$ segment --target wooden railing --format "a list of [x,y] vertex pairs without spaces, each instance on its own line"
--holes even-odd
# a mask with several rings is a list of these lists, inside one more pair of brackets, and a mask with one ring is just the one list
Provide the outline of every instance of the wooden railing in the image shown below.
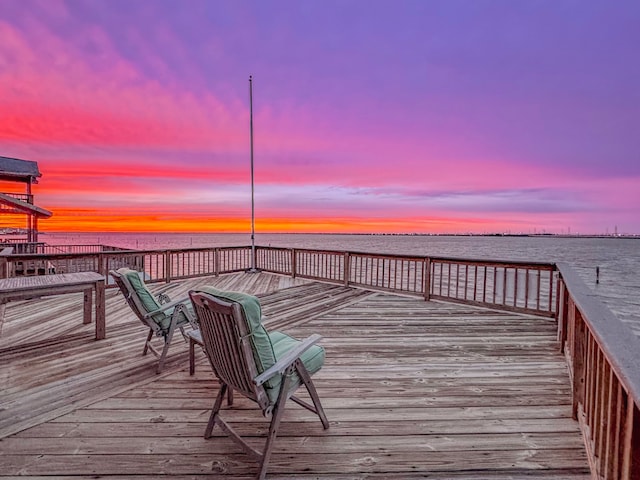
[[345,284],[412,294],[423,296],[425,292],[425,267],[427,259],[423,257],[402,256],[347,252],[345,256],[348,275]]
[[[550,316],[555,315],[556,287],[554,265],[545,263],[503,262],[342,251],[256,247],[256,266],[260,269],[275,273],[343,284],[422,296],[428,300],[432,298]],[[52,247],[46,253],[32,254],[16,254],[4,257],[6,276],[95,271],[105,274],[110,270],[126,266],[145,273],[147,281],[164,281],[242,271],[251,267],[251,247],[195,248],[167,250],[126,250],[96,245]]]
[[613,315],[605,305],[594,297],[592,292],[568,265],[559,264],[558,315],[558,335],[561,347],[566,356],[570,372],[573,394],[573,417],[579,421],[582,428],[594,478],[632,480],[640,478],[640,339],[624,324]]
[[430,298],[460,302],[508,310],[555,316],[556,286],[555,264],[545,263],[504,262],[475,260],[466,260],[439,258],[431,258],[429,262],[430,278]]
[[[599,301],[592,294],[582,281],[568,266],[547,263],[508,262],[380,254],[342,251],[256,247],[256,266],[267,272],[420,296],[424,298],[458,302],[557,318],[559,346],[567,357],[573,389],[573,413],[583,430],[594,478],[632,480],[640,477],[640,340]],[[44,267],[35,269],[34,274],[55,273],[46,266],[55,265],[55,271],[95,271],[106,274],[109,270],[127,266],[145,273],[146,281],[153,282],[244,271],[252,267],[251,246],[201,249],[101,251],[92,253],[8,254],[8,249],[0,253],[0,275],[15,276],[16,265],[34,263]]]
[[10,242],[3,242],[2,245],[3,248],[12,248],[12,252],[15,254],[40,253],[43,253],[43,249],[46,243],[40,242]]
[[259,268],[269,272],[363,287],[424,296],[427,300],[431,298],[492,307],[499,309],[554,316],[556,309],[556,280],[555,265],[551,263],[506,262],[429,257],[321,250],[257,247],[257,264]]
[[69,253],[96,253],[104,251],[111,251],[126,250],[119,247],[105,245],[95,244],[69,245],[52,245],[42,242],[5,242],[0,245],[3,247],[12,247],[14,254],[46,254]]
[[243,271],[250,267],[251,261],[251,247],[226,247],[202,249],[196,248],[173,250],[106,250],[83,253],[16,254],[0,256],[0,272],[4,272],[4,276],[10,277],[20,275],[43,275],[55,273],[71,273],[85,271],[95,271],[106,275],[109,270],[125,267],[132,268],[144,273],[147,282],[161,281],[170,282],[171,280]]
[[94,253],[114,251],[125,251],[128,249],[113,246],[94,244],[72,245],[54,245],[44,244],[42,248],[38,253],[50,254],[61,253]]
[[33,195],[29,194],[16,193],[10,192],[0,192],[3,194],[22,201],[25,202],[33,204]]
[[206,249],[196,248],[172,250],[155,250],[143,251],[115,252],[105,255],[105,272],[125,266],[144,272],[148,281],[163,281],[168,282],[172,280],[222,274],[243,271],[249,268],[251,264],[251,247],[225,247],[223,248],[210,248]]

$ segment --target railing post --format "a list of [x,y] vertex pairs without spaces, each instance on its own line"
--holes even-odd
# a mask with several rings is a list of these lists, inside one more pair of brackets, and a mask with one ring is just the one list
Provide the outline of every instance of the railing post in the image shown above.
[[[554,271],[553,269],[549,271],[550,278],[549,281],[549,303],[548,310],[550,313],[554,311],[553,307],[554,293],[553,289],[554,285]],[[557,293],[556,291],[556,296],[554,297],[557,297]],[[556,306],[556,312],[557,310],[557,304]],[[557,302],[557,298],[555,298],[556,300]]]
[[259,246],[255,246],[254,248],[253,255],[253,264],[255,269],[258,270],[260,269],[259,262],[259,254],[260,248]]
[[295,248],[291,249],[290,248],[291,256],[291,274],[292,278],[296,278],[297,272],[297,252]]
[[568,314],[567,310],[568,294],[563,280],[559,279],[557,307],[557,327],[558,329],[557,338],[560,344],[560,351],[562,354],[565,350],[565,344],[567,337],[567,328]]
[[632,399],[633,414],[631,438],[631,444],[629,476],[630,479],[640,471],[640,406],[634,404]]
[[349,285],[350,267],[350,263],[351,257],[349,252],[344,252],[344,266],[343,264],[344,270],[343,275],[344,285],[347,286]]
[[255,245],[253,236],[252,236],[251,257],[251,271],[256,271],[258,267],[257,266],[257,250]]
[[102,253],[98,253],[97,263],[97,267],[98,273],[104,276],[106,275],[107,271],[105,263],[105,258],[106,258]]
[[430,301],[431,274],[431,258],[426,256],[423,266],[424,270],[423,275],[424,282],[423,283],[424,293],[424,297],[425,301]]
[[166,280],[165,278],[166,283],[170,283],[171,275],[171,251],[166,249],[165,254],[165,274]]
[[578,310],[573,302],[569,301],[570,316],[573,323],[573,342],[570,353],[572,358],[571,366],[572,370],[572,415],[573,419],[578,420],[578,413],[580,404],[584,405],[586,384],[585,380],[586,376],[585,371],[585,360],[587,345],[587,334],[585,324],[581,314]]
[[619,478],[623,480],[635,480],[637,477],[637,472],[640,467],[640,421],[639,410],[630,395],[626,395],[622,405],[621,446],[620,445],[622,463],[620,467],[621,470]]

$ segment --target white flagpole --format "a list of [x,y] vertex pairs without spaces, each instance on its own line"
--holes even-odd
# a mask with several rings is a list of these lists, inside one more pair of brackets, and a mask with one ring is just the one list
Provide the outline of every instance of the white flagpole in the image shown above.
[[251,267],[250,272],[253,273],[257,272],[256,265],[255,234],[255,218],[254,195],[254,154],[253,131],[253,118],[252,95],[252,77],[250,74],[249,81],[250,116],[250,149],[251,171]]

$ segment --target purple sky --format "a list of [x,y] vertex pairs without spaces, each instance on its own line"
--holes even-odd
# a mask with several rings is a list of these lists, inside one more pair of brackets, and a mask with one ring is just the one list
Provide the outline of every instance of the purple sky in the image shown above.
[[640,233],[640,1],[495,0],[397,1],[109,1],[0,0],[0,155],[38,161],[43,177],[35,190],[37,203],[55,213],[40,225],[43,230],[246,230],[250,210],[249,161],[248,76],[254,75],[256,221],[257,231],[468,232]]

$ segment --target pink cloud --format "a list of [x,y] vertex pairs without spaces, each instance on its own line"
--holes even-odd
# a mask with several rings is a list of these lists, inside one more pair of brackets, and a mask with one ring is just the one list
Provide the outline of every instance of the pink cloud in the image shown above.
[[[188,148],[210,147],[236,149],[245,142],[246,133],[239,129],[236,118],[244,116],[244,111],[232,112],[221,102],[211,95],[197,96],[190,92],[168,89],[156,81],[142,76],[135,66],[118,55],[105,32],[95,27],[86,28],[84,32],[99,52],[97,60],[87,56],[75,46],[59,38],[36,22],[32,22],[28,33],[20,31],[5,22],[0,22],[0,58],[7,59],[0,70],[0,106],[0,140],[23,140],[31,142],[62,143],[69,146],[86,144],[115,146],[132,145],[180,146]],[[51,68],[41,69],[46,64]]]

